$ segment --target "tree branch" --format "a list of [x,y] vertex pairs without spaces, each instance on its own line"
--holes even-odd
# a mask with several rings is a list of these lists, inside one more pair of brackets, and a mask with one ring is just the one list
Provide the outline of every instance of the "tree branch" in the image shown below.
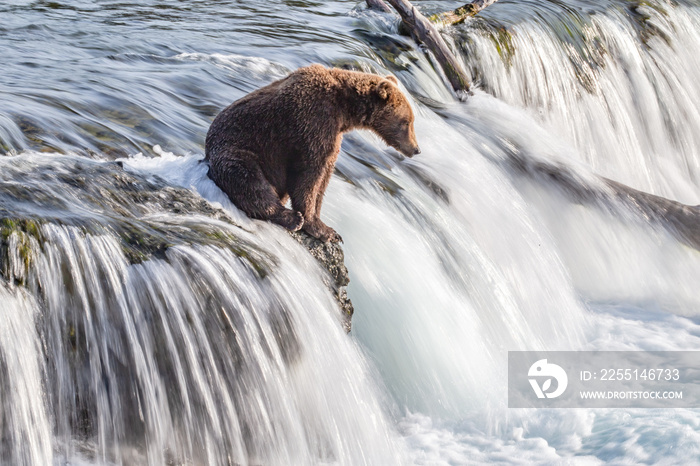
[[[387,0],[401,17],[403,22],[416,42],[422,43],[431,51],[442,68],[453,89],[458,92],[470,92],[470,80],[467,74],[456,57],[451,51],[433,24],[424,16],[407,0]],[[368,5],[382,3],[386,6],[383,0],[367,0]]]
[[366,0],[367,5],[371,9],[373,9],[387,13],[389,13],[392,11],[390,7],[382,0]]
[[436,14],[430,17],[430,21],[444,25],[454,25],[462,23],[468,18],[474,16],[484,9],[499,0],[475,0],[452,11]]

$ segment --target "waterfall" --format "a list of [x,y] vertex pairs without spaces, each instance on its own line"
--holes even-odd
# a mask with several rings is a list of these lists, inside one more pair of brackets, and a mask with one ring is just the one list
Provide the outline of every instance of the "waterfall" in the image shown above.
[[[122,24],[103,19],[60,37],[65,63],[50,62],[66,91],[54,92],[45,69],[31,93],[15,83],[30,80],[19,71],[0,83],[15,90],[0,121],[0,181],[0,464],[85,464],[358,465],[503,463],[687,463],[700,457],[700,417],[695,410],[528,410],[507,408],[507,352],[515,350],[697,350],[700,346],[699,254],[665,219],[655,219],[614,193],[608,180],[693,206],[700,198],[700,7],[696,1],[500,1],[463,24],[441,31],[474,78],[474,94],[465,102],[456,100],[431,57],[398,31],[397,18],[346,2],[249,2],[223,14],[216,5],[143,7]],[[247,219],[207,177],[201,142],[214,113],[235,99],[312,61],[397,76],[414,109],[421,155],[406,160],[367,131],[347,134],[323,204],[322,218],[342,235],[355,312],[352,333],[346,336],[322,270],[305,249],[277,226]],[[40,35],[71,27],[70,9],[47,7],[48,26],[32,28],[12,9],[22,33]],[[135,45],[113,44],[107,36],[123,26],[134,34]],[[9,47],[8,58],[18,69],[36,53]],[[103,17],[66,0],[81,21]],[[428,14],[445,10],[445,2],[415,2]],[[34,114],[31,120],[17,117],[25,106]],[[93,42],[107,51],[93,59]],[[220,22],[235,19],[229,31]]]
[[[224,223],[215,224],[219,232],[246,237],[258,246],[229,250],[198,243],[168,247],[163,256],[136,263],[127,255],[117,233],[93,234],[77,226],[49,224],[9,234],[6,281],[23,285],[27,293],[5,283],[0,290],[9,304],[8,317],[1,326],[3,374],[19,376],[3,378],[5,424],[9,445],[3,445],[3,458],[20,465],[80,460],[99,463],[154,464],[193,462],[199,464],[310,464],[329,461],[336,464],[391,463],[402,456],[401,447],[384,413],[386,408],[364,358],[342,330],[335,302],[325,286],[318,266],[307,252],[280,232],[272,232],[264,242],[240,228]],[[28,154],[1,160],[8,174],[13,166],[23,166],[29,184],[43,168],[42,156]],[[43,190],[57,198],[41,199],[48,204],[74,201],[77,188],[52,184]],[[151,206],[153,216],[163,215],[162,207]],[[70,166],[71,157],[52,163]],[[212,220],[188,218],[194,225]]]
[[500,100],[522,109],[554,134],[572,144],[571,156],[583,162],[598,174],[612,178],[641,190],[693,204],[698,204],[699,135],[700,115],[696,103],[700,101],[699,60],[696,51],[700,45],[698,8],[663,1],[606,5],[598,11],[560,10],[556,14],[541,12],[500,32],[494,27],[468,30],[469,41],[464,48],[466,60],[477,76],[482,87]]
[[52,457],[52,430],[47,409],[43,383],[46,369],[41,351],[41,342],[36,331],[36,322],[38,315],[38,306],[24,291],[8,288],[3,282],[0,286],[0,299],[3,303],[4,316],[0,321],[0,404],[3,409],[0,426],[2,441],[3,462],[15,464],[50,464]]

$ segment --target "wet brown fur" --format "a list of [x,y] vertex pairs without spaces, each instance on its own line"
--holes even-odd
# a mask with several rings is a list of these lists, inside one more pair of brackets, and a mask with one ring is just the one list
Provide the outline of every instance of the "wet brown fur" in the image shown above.
[[[206,137],[206,156],[210,164],[210,177],[227,194],[234,204],[252,218],[269,220],[294,231],[302,228],[311,235],[324,241],[339,241],[340,236],[320,220],[321,204],[339,153],[343,133],[355,129],[368,129],[374,131],[388,144],[408,156],[419,153],[413,126],[414,116],[408,101],[398,87],[395,78],[312,65],[298,70],[284,78],[245,96],[222,111],[213,122]],[[293,210],[283,207],[290,196]]]

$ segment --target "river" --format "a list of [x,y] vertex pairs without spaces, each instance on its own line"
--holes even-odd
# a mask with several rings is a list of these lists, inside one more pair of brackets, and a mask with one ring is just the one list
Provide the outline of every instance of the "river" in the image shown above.
[[[442,31],[474,80],[473,95],[460,102],[422,49],[398,32],[398,17],[366,10],[364,2],[147,0],[142,2],[65,0],[51,1],[5,0],[0,6],[0,153],[0,216],[51,220],[6,238],[9,267],[0,278],[0,461],[4,464],[420,465],[497,464],[700,463],[700,411],[693,409],[513,409],[507,407],[507,354],[514,350],[700,350],[700,254],[662,221],[650,219],[614,197],[587,203],[577,194],[606,191],[605,179],[689,205],[700,204],[700,9],[698,1],[501,0],[464,24]],[[205,134],[214,116],[230,102],[311,62],[397,76],[414,109],[421,154],[407,160],[367,132],[348,133],[323,205],[323,218],[342,235],[355,312],[351,335],[344,333],[322,271],[306,251],[278,227],[246,219],[208,178],[202,160]],[[233,222],[143,195],[128,185],[187,191],[186,204],[209,203],[227,210]],[[122,245],[125,230],[129,238],[156,237],[169,245],[153,256],[134,258]],[[456,7],[453,1],[414,2],[430,14]],[[172,245],[171,229],[181,241]]]

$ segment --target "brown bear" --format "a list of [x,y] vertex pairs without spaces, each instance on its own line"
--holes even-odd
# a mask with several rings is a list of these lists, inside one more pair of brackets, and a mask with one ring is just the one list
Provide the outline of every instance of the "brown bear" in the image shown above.
[[[252,218],[269,220],[293,231],[301,229],[323,241],[341,241],[340,236],[320,220],[321,204],[339,153],[343,133],[357,128],[373,130],[389,145],[409,157],[420,153],[413,127],[414,115],[394,76],[381,77],[377,75],[325,67],[316,64],[296,70],[286,77],[241,98],[222,111],[214,120],[206,136],[205,153],[210,165],[209,176],[229,197],[234,204]],[[293,210],[284,207],[290,196]]]

